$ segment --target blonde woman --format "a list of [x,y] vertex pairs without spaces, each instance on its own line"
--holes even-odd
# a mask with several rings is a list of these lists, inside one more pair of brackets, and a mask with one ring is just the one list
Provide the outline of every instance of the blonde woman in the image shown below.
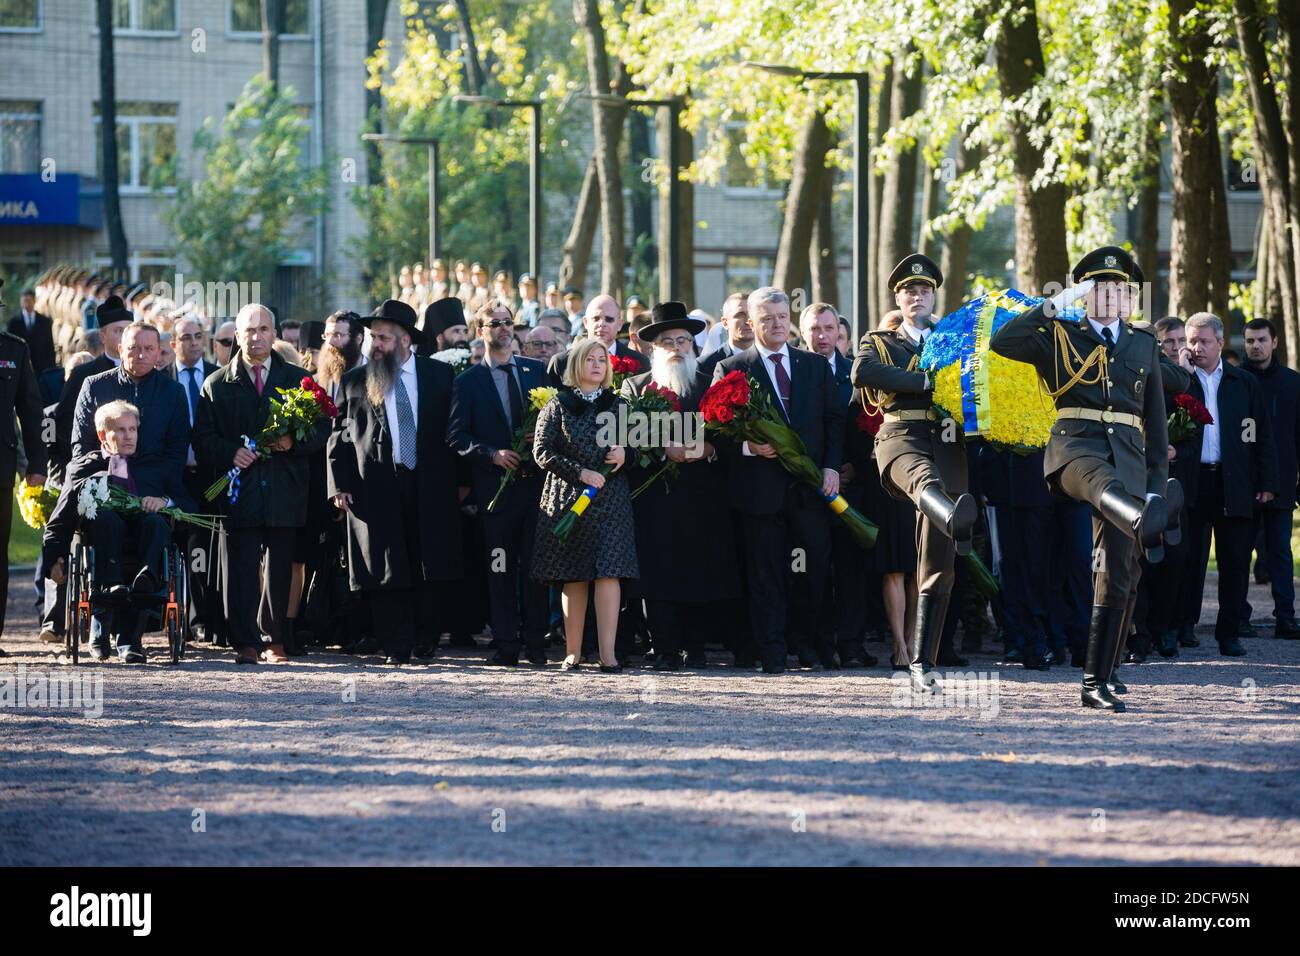
[[[608,351],[601,339],[589,338],[575,346],[564,371],[563,389],[540,413],[535,430],[534,459],[546,474],[540,503],[532,575],[538,582],[562,586],[566,652],[561,671],[578,671],[590,584],[594,582],[595,604],[601,672],[616,673],[621,670],[614,651],[620,601],[620,578],[639,578],[630,495],[623,467],[629,452],[623,447],[602,447],[597,440],[605,414],[617,415],[621,400],[612,389],[613,375]],[[589,485],[598,490],[564,542],[552,530]],[[604,464],[612,467],[607,477],[598,471]]]

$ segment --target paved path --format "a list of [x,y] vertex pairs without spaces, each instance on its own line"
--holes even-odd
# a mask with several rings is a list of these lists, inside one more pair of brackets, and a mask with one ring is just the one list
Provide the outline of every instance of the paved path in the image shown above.
[[[0,707],[0,864],[1118,864],[1300,864],[1300,642],[1251,639],[1246,659],[1222,659],[1206,646],[1127,670],[1130,712],[1113,717],[1081,710],[1077,671],[1026,672],[977,655],[970,669],[997,675],[996,693],[941,712],[899,706],[887,670],[792,674],[770,679],[721,666],[701,673],[600,675],[491,669],[464,651],[433,664],[393,669],[325,653],[285,667],[236,668],[226,652],[200,651],[180,667],[83,664],[76,674],[102,678],[103,715],[89,718],[78,711]],[[74,670],[51,665],[47,647],[36,643],[29,584],[14,577],[0,678]]]

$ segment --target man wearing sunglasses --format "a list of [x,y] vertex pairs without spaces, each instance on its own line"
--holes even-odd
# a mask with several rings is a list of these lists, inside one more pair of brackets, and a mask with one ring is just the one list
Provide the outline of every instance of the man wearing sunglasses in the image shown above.
[[236,324],[232,321],[228,321],[219,326],[214,336],[213,350],[217,365],[224,367],[229,364],[235,343]]
[[[617,301],[611,295],[601,294],[592,299],[585,312],[583,323],[586,336],[600,339],[606,346],[611,357],[622,357],[630,359],[636,366],[631,374],[640,374],[650,370],[650,362],[642,355],[619,341],[617,337],[623,323],[623,314]],[[552,360],[547,371],[549,385],[559,388],[563,387],[563,376],[568,356],[567,352],[556,355]]]

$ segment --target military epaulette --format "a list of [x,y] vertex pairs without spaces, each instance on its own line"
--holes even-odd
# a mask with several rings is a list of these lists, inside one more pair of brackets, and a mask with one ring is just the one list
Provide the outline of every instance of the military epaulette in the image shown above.
[[1130,325],[1126,327],[1130,333],[1138,333],[1145,334],[1155,340],[1155,334],[1153,329],[1149,328],[1136,328]]

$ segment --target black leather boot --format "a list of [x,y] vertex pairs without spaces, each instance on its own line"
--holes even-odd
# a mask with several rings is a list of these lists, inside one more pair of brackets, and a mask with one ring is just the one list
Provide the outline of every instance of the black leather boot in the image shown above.
[[919,510],[953,540],[956,553],[964,556],[970,552],[972,545],[973,528],[978,516],[978,510],[973,496],[967,493],[960,494],[955,500],[948,495],[939,482],[932,482],[922,489],[918,500]]
[[1184,504],[1184,493],[1180,483],[1177,479],[1169,478],[1166,485],[1165,499],[1168,516],[1168,522],[1164,535],[1164,542],[1172,547],[1181,544],[1182,534],[1181,516]]
[[297,618],[286,618],[282,625],[282,639],[286,655],[290,657],[301,657],[306,655],[306,650],[299,641],[296,628]]
[[942,688],[932,672],[942,634],[943,623],[950,594],[922,593],[918,595],[915,625],[908,642],[910,680],[913,691],[923,693],[941,693]]
[[1132,535],[1143,548],[1149,564],[1159,563],[1163,558],[1162,536],[1168,524],[1168,511],[1164,498],[1149,493],[1141,503],[1127,494],[1119,484],[1114,483],[1104,491],[1098,503],[1098,508],[1108,521]]
[[1127,693],[1128,687],[1119,679],[1119,671],[1127,644],[1136,602],[1136,595],[1131,595],[1125,609],[1118,629],[1107,683],[1112,693],[1122,695]]
[[1094,605],[1092,609],[1081,694],[1082,703],[1085,707],[1120,712],[1125,710],[1124,703],[1112,695],[1105,681],[1114,652],[1112,642],[1117,635],[1123,614],[1120,610]]

